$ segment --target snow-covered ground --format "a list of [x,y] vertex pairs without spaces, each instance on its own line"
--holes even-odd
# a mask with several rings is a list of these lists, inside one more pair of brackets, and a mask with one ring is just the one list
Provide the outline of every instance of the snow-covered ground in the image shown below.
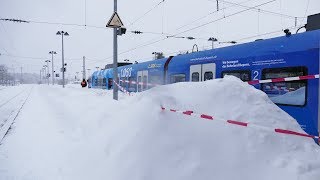
[[[303,132],[295,120],[272,103],[266,94],[233,77],[198,83],[181,83],[153,88],[148,91],[130,97],[120,94],[120,101],[113,101],[111,91],[106,91],[94,89],[83,89],[78,86],[70,85],[63,89],[59,86],[34,85],[29,98],[16,120],[10,133],[5,137],[0,146],[0,179],[68,179],[152,180],[191,180],[198,179],[202,180],[215,179],[232,180],[236,179],[255,180],[285,179],[296,180],[318,180],[320,176],[320,149],[312,139],[273,133],[267,131],[224,124],[217,121],[208,121],[176,113],[161,111],[160,106],[185,110],[193,110],[197,112],[213,115],[217,117],[248,122],[263,126],[287,129]],[[4,96],[0,90],[0,99]],[[0,109],[1,117],[4,111]]]

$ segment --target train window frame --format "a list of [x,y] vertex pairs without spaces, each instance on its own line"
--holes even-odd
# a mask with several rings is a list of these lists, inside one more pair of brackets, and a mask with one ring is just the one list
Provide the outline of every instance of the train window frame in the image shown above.
[[[211,80],[215,79],[213,77],[213,72],[211,71],[206,71],[205,73],[204,71],[203,77],[203,81]],[[206,74],[209,74],[207,73],[211,73],[211,79],[206,79]]]
[[[186,74],[184,73],[178,73],[174,74],[171,74],[170,77],[170,84],[182,82],[186,82]],[[173,77],[176,77],[180,75],[183,75],[184,77],[184,81],[174,82],[172,80]]]
[[149,89],[148,88],[148,76],[147,75],[143,75],[142,77],[142,81],[143,85],[142,86],[143,90]]
[[[274,71],[282,72],[280,71],[289,72],[295,72],[290,69],[302,69],[302,76],[308,75],[308,68],[305,66],[294,66],[290,67],[284,67],[272,68],[268,68],[262,69],[261,74],[261,79],[264,80],[266,79],[266,73]],[[292,83],[300,81],[305,83],[305,95],[304,104],[302,105],[289,104],[281,103],[275,103],[276,105],[287,106],[300,107],[304,107],[307,105],[308,99],[308,80],[296,80],[298,81],[294,81],[284,82],[287,83]],[[261,85],[260,88],[261,91],[265,92],[263,89],[263,85]],[[280,78],[287,78],[285,77],[277,77]],[[290,77],[294,77],[296,76],[292,76]]]
[[113,78],[108,78],[108,89],[112,89],[113,87]]
[[136,78],[133,76],[132,76],[128,78],[128,82],[129,80],[128,85],[128,90],[131,92],[136,91],[136,87],[137,89],[136,84],[137,83],[133,83],[133,82],[137,82]]
[[142,76],[138,76],[137,79],[137,91],[140,92],[142,91],[142,85],[140,84],[142,81]]
[[[191,82],[200,82],[200,73],[198,72],[192,72],[191,77]],[[198,76],[198,80],[196,81],[194,81],[194,74],[197,74]]]
[[[222,71],[221,73],[221,77],[222,79],[225,75],[225,73],[247,73],[249,78],[248,82],[249,81],[251,81],[252,80],[251,75],[251,71],[249,70],[230,70],[226,71]],[[242,80],[243,82],[247,82],[245,81],[240,78],[240,80]]]

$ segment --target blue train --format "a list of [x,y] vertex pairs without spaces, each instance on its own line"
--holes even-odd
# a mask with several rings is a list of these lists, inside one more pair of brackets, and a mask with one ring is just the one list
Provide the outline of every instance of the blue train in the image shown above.
[[[210,50],[175,56],[141,63],[122,66],[118,68],[118,72],[121,86],[125,88],[130,92],[140,92],[153,87],[153,84],[166,84],[189,81],[193,82],[210,80],[217,78],[221,78],[226,75],[233,75],[244,81],[260,80],[269,79],[313,75],[319,74],[320,40],[320,29],[307,32],[279,37]],[[270,98],[275,103],[282,109],[296,119],[301,126],[308,134],[318,136],[320,127],[320,114],[319,79],[302,80],[283,82],[276,82],[253,85],[258,89],[264,91]],[[100,88],[111,89],[113,85],[113,68],[94,72],[91,77],[92,88]],[[128,81],[133,81],[138,83],[128,83]]]

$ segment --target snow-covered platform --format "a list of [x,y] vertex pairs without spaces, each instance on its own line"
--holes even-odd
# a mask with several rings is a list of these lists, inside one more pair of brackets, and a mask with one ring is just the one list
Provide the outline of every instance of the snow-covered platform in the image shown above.
[[120,95],[120,101],[113,101],[111,91],[107,91],[82,88],[78,86],[67,86],[64,90],[59,86],[35,85],[28,100],[15,121],[12,129],[2,142],[0,149],[0,179],[84,179],[139,180],[143,179],[154,180],[173,179],[171,180],[217,179],[232,180],[237,179],[256,180],[285,179],[318,180],[320,176],[320,148],[309,138],[272,133],[261,130],[228,125],[214,121],[206,121],[190,116],[162,111],[160,107],[164,106],[180,109],[188,109],[203,113],[210,114],[223,118],[237,120],[272,128],[280,128],[303,132],[295,120],[272,103],[266,94],[233,77],[198,83],[181,83],[158,87],[132,96]]

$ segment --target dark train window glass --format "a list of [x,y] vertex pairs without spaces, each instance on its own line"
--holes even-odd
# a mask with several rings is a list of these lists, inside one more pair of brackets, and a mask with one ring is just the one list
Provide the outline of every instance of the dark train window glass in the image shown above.
[[128,82],[129,80],[128,90],[131,92],[135,92],[136,90],[136,84],[135,84],[132,82],[137,80],[136,79],[132,77],[129,77]]
[[250,81],[251,77],[250,79],[251,74],[250,76],[250,71],[246,70],[244,71],[226,71],[222,72],[222,77],[224,77],[226,75],[231,75],[237,77],[243,81]]
[[111,89],[113,85],[113,80],[114,79],[110,78],[108,80],[108,89]]
[[106,86],[106,78],[103,78],[102,85],[102,86],[105,90]]
[[184,82],[185,82],[186,78],[186,75],[184,74],[174,74],[176,75],[171,75],[170,80],[171,83]]
[[[281,105],[303,106],[306,104],[307,80],[303,80],[299,81],[280,82],[270,83],[266,83],[261,85],[262,90],[265,92],[274,103]],[[281,78],[301,76],[307,75],[307,68],[305,67],[288,67],[286,68],[276,68],[264,69],[262,73],[262,79],[268,79]]]
[[137,81],[138,85],[138,92],[141,92],[141,87],[143,86],[140,85],[141,81],[141,76],[138,76],[138,83]]
[[146,90],[147,88],[148,80],[147,82],[148,79],[146,75],[144,75],[143,78],[143,89]]
[[199,73],[198,72],[194,72],[193,74],[192,72],[192,82],[199,82]]
[[151,76],[149,76],[149,83],[154,84],[162,84],[162,80],[163,78],[159,76],[155,75]]
[[212,80],[213,78],[213,74],[210,70],[210,72],[205,72],[204,75],[204,81],[208,80]]

